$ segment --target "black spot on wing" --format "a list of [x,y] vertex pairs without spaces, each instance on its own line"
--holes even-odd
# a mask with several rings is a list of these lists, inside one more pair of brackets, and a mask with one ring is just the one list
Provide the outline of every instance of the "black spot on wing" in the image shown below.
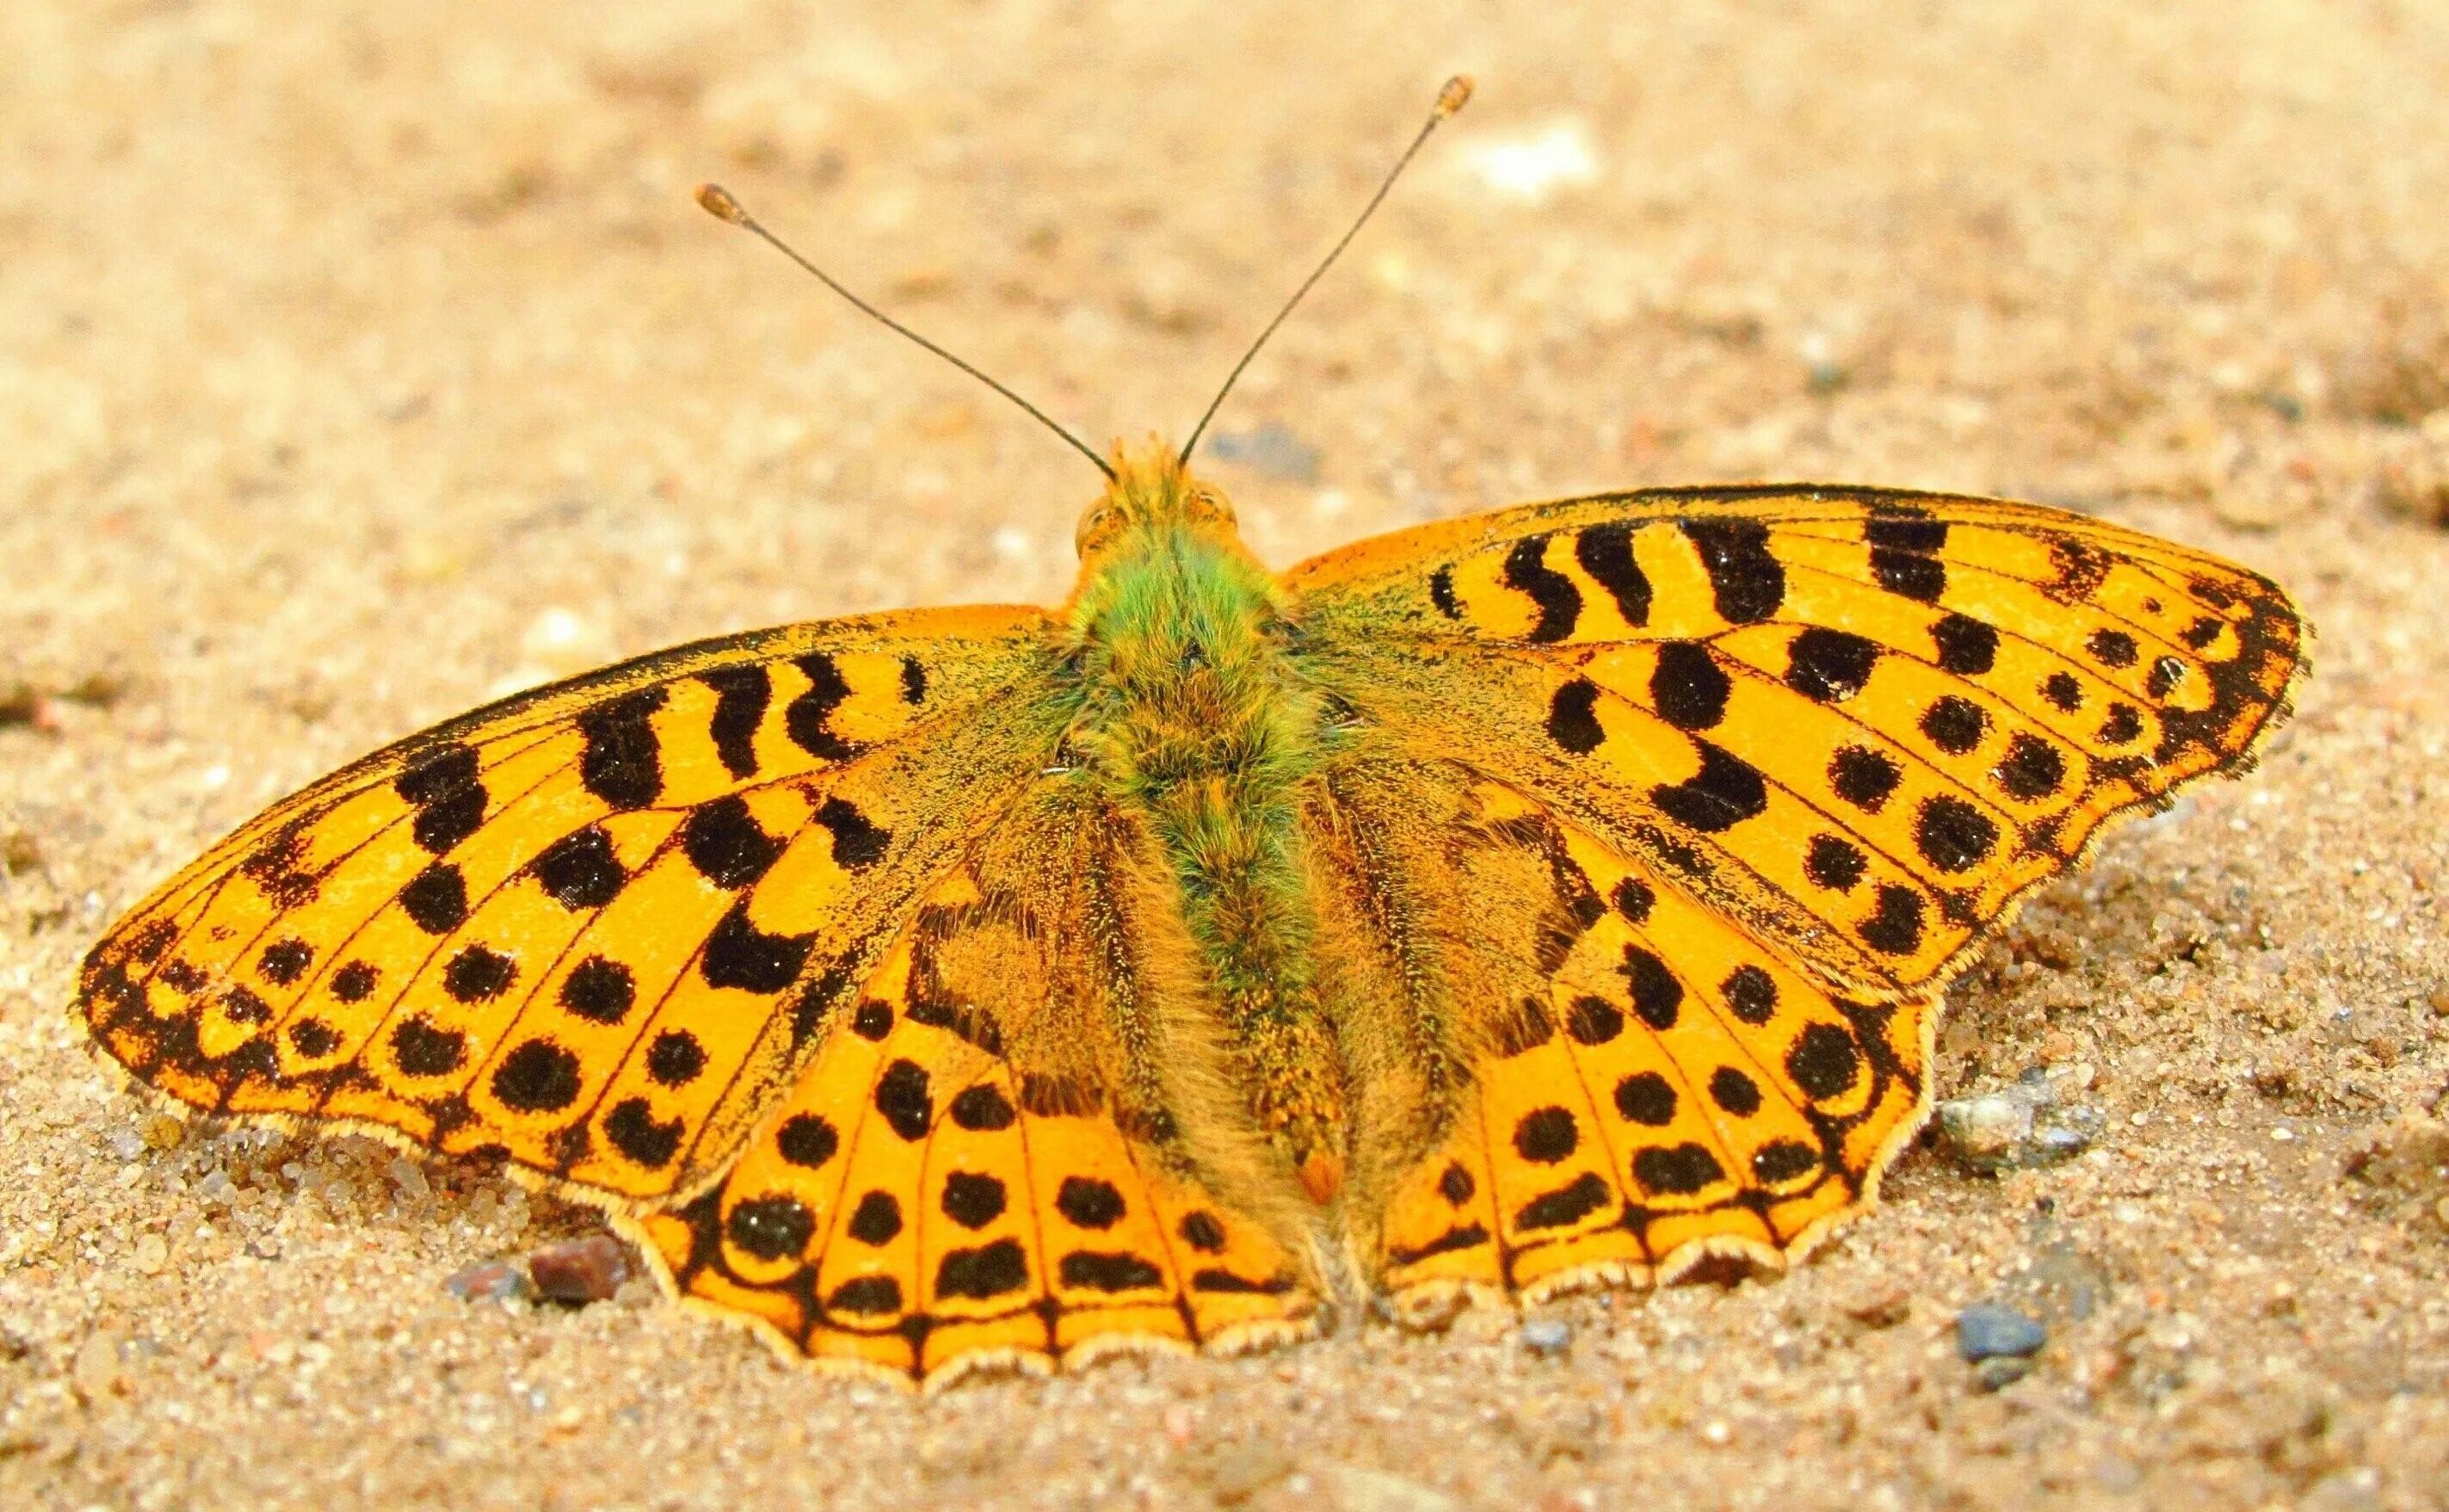
[[1867,868],[1867,858],[1860,847],[1840,836],[1821,834],[1814,836],[1807,848],[1803,868],[1806,878],[1819,886],[1841,893],[1851,890],[1860,881]]
[[[888,1315],[901,1311],[904,1295],[897,1279],[887,1275],[864,1275],[852,1278],[835,1289],[824,1300],[828,1312],[867,1316]],[[954,1251],[945,1256],[948,1264],[955,1255],[968,1254],[974,1251]]]
[[1888,511],[1874,514],[1865,524],[1863,533],[1866,543],[1874,547],[1928,554],[1936,553],[1944,548],[1949,533],[1947,522],[1934,518],[1913,506],[1891,506]]
[[850,871],[864,870],[881,859],[892,838],[891,832],[873,824],[861,810],[843,798],[829,795],[814,813],[815,822],[827,829],[832,835],[832,855],[837,863]]
[[1092,1231],[1109,1230],[1125,1215],[1127,1210],[1124,1196],[1111,1183],[1098,1178],[1071,1176],[1065,1178],[1058,1191],[1055,1205],[1064,1217],[1074,1226]]
[[1785,1067],[1796,1084],[1815,1100],[1824,1100],[1842,1095],[1854,1085],[1861,1073],[1861,1058],[1854,1039],[1842,1028],[1827,1023],[1813,1023],[1803,1029],[1785,1057]]
[[580,714],[576,722],[584,742],[580,759],[580,780],[589,792],[615,809],[633,809],[652,804],[660,795],[663,782],[659,744],[649,718],[666,703],[666,690],[660,687],[647,687],[616,697]]
[[1030,1281],[1025,1252],[1018,1241],[1007,1238],[980,1248],[949,1250],[940,1261],[935,1281],[936,1295],[985,1300],[1024,1289]]
[[772,699],[772,682],[769,668],[754,664],[718,669],[702,674],[702,679],[717,692],[717,704],[710,721],[710,734],[723,766],[733,778],[744,780],[754,775],[758,768],[753,740]]
[[797,658],[794,664],[810,681],[811,687],[792,700],[785,711],[785,729],[793,741],[813,756],[831,762],[846,761],[859,753],[860,746],[836,734],[827,726],[832,712],[852,691],[832,656],[819,650]]
[[1768,529],[1759,521],[1737,518],[1692,518],[1677,522],[1696,549],[1711,584],[1717,612],[1731,624],[1756,623],[1774,614],[1784,599],[1785,582],[1783,567],[1767,548]]
[[758,929],[748,919],[744,898],[723,916],[707,938],[700,961],[701,974],[709,986],[737,988],[766,995],[781,992],[798,977],[812,949],[814,935],[769,935]]
[[1016,1111],[1001,1091],[991,1085],[980,1084],[970,1087],[955,1097],[949,1110],[954,1121],[961,1129],[974,1132],[1002,1130],[1010,1127],[1017,1116]]
[[464,744],[451,742],[419,757],[394,780],[395,792],[416,807],[411,836],[419,847],[435,856],[448,851],[480,828],[489,796],[479,778],[477,751]]
[[1650,684],[1653,705],[1663,719],[1682,729],[1698,730],[1713,727],[1722,721],[1731,689],[1731,681],[1701,642],[1675,640],[1661,643]]
[[1659,1033],[1672,1028],[1678,1021],[1684,989],[1680,980],[1658,956],[1638,944],[1625,945],[1620,970],[1627,980],[1635,1013],[1649,1028]]
[[1736,967],[1721,984],[1720,991],[1729,1009],[1740,1021],[1755,1027],[1766,1023],[1775,1015],[1779,995],[1774,979],[1761,967],[1747,963]]
[[1544,554],[1551,536],[1541,534],[1515,541],[1503,563],[1502,579],[1506,586],[1530,597],[1537,611],[1538,618],[1524,637],[1532,642],[1548,643],[1564,639],[1572,632],[1582,607],[1581,595],[1570,578],[1545,565]]
[[626,885],[628,876],[613,852],[608,835],[599,826],[591,825],[564,836],[536,856],[529,868],[545,891],[563,906],[573,910],[598,908],[609,903]]
[[1625,622],[1632,628],[1646,627],[1653,594],[1651,586],[1633,557],[1631,525],[1618,521],[1585,527],[1575,537],[1575,559],[1588,574],[1609,591]]
[[1858,932],[1866,942],[1886,955],[1909,957],[1919,949],[1922,934],[1925,904],[1920,895],[1905,887],[1882,884],[1877,891],[1874,915],[1859,926]]
[[2044,591],[2060,602],[2073,603],[2088,600],[2105,581],[2112,565],[2111,557],[2104,551],[2071,537],[2055,537],[2049,542],[2055,573],[2053,583],[2044,586]]
[[1921,603],[1936,603],[1946,589],[1945,564],[1934,557],[1883,547],[1874,547],[1868,556],[1875,580],[1885,591]]
[[1839,703],[1854,697],[1866,683],[1880,656],[1880,648],[1868,639],[1853,632],[1813,626],[1799,632],[1789,645],[1789,666],[1784,679],[1788,687],[1819,703]]
[[880,1191],[870,1191],[862,1195],[845,1228],[850,1238],[873,1248],[884,1245],[899,1234],[904,1225],[898,1200],[891,1194]]
[[1915,843],[1922,857],[1943,872],[1955,873],[1972,869],[1995,850],[2000,834],[1995,823],[1972,805],[1953,796],[1941,794],[1923,800],[1916,823]]
[[1997,630],[1987,623],[1957,613],[1950,613],[1931,627],[1939,669],[1957,675],[1976,676],[1988,673],[1994,668],[1998,643]]
[[394,1061],[404,1075],[422,1077],[447,1076],[459,1070],[467,1062],[466,1036],[459,1031],[438,1028],[421,1015],[414,1015],[400,1020],[393,1029],[390,1038]]
[[1978,746],[1986,736],[1989,723],[1987,712],[1976,703],[1950,693],[1935,700],[1926,709],[1920,722],[1921,731],[1940,749],[1954,755],[1968,754]]
[[990,1174],[956,1171],[948,1174],[939,1197],[939,1209],[950,1219],[963,1228],[974,1231],[1000,1217],[1008,1206],[1008,1192],[1004,1181]]
[[1674,1145],[1646,1148],[1637,1153],[1632,1163],[1634,1177],[1645,1191],[1657,1195],[1684,1196],[1696,1193],[1725,1177],[1723,1168],[1711,1151],[1697,1143],[1686,1142]]
[[1432,603],[1447,620],[1459,621],[1463,614],[1454,592],[1452,570],[1451,566],[1440,566],[1429,577],[1429,591]]
[[660,1085],[675,1088],[683,1087],[693,1081],[703,1073],[707,1062],[706,1055],[695,1035],[685,1029],[670,1029],[659,1034],[650,1045],[646,1063],[648,1076]]
[[2062,753],[2049,742],[2028,732],[2018,732],[2011,742],[2007,753],[1994,772],[2001,788],[2013,797],[2025,802],[2034,802],[2056,792],[2066,778],[2066,765]]
[[1560,686],[1552,696],[1548,727],[1552,740],[1566,750],[1577,754],[1588,754],[1604,742],[1605,734],[1594,714],[1599,693],[1595,685],[1586,679],[1576,678]]
[[1514,1141],[1516,1151],[1524,1159],[1540,1164],[1555,1164],[1570,1156],[1579,1146],[1579,1137],[1575,1120],[1569,1110],[1552,1106],[1533,1111],[1522,1117],[1514,1129]]
[[721,888],[734,891],[759,880],[781,852],[783,843],[766,834],[755,820],[743,796],[731,794],[708,802],[692,810],[681,827],[682,847],[694,868],[708,882]]
[[567,1108],[577,1099],[581,1085],[579,1062],[575,1054],[547,1037],[529,1038],[512,1049],[496,1067],[492,1082],[494,1095],[505,1106],[518,1112],[553,1112]]
[[467,920],[470,902],[463,875],[455,865],[435,861],[417,874],[397,896],[404,912],[423,932],[436,937],[448,934]]
[[314,948],[302,940],[290,938],[278,940],[264,947],[258,959],[257,972],[267,981],[277,986],[288,986],[296,983],[314,960]]
[[928,689],[928,679],[925,667],[916,655],[904,654],[900,663],[901,694],[904,704],[915,708],[924,703]]
[[1606,1181],[1594,1173],[1587,1172],[1564,1188],[1536,1196],[1523,1206],[1515,1214],[1515,1228],[1520,1231],[1533,1231],[1569,1226],[1604,1209],[1613,1196]]
[[1628,876],[1620,880],[1610,896],[1614,908],[1627,921],[1637,925],[1647,921],[1655,903],[1655,893],[1648,884],[1633,877]]
[[2125,631],[2113,629],[2102,629],[2094,631],[2087,641],[2087,649],[2093,658],[2105,666],[2114,669],[2122,669],[2133,666],[2139,655],[2139,649],[2133,636]]
[[928,1073],[914,1061],[901,1057],[891,1063],[877,1080],[873,1096],[874,1105],[888,1126],[903,1139],[914,1143],[925,1137],[933,1119],[934,1105]]
[[612,1148],[633,1162],[647,1169],[660,1169],[669,1163],[676,1154],[685,1127],[682,1119],[657,1120],[646,1098],[631,1096],[617,1103],[601,1121],[604,1132]]
[[450,997],[462,1003],[487,1002],[502,996],[517,975],[515,963],[509,956],[481,944],[471,944],[456,952],[445,966],[444,986]]
[[1158,1288],[1164,1284],[1163,1272],[1146,1259],[1128,1252],[1074,1250],[1063,1256],[1058,1268],[1060,1281],[1066,1288],[1109,1293]]
[[1722,832],[1764,811],[1767,804],[1765,780],[1761,772],[1747,763],[1707,741],[1695,741],[1702,762],[1699,772],[1681,783],[1654,787],[1650,798],[1662,812],[1690,827],[1712,833]]
[[[725,1223],[725,1234],[737,1249],[762,1261],[775,1261],[802,1253],[814,1232],[815,1217],[805,1206],[791,1196],[776,1194],[744,1200],[732,1210]],[[894,1310],[898,1305],[897,1287],[895,1304],[881,1310]]]
[[1672,1086],[1657,1072],[1642,1072],[1624,1076],[1613,1091],[1613,1101],[1618,1112],[1629,1122],[1646,1127],[1665,1127],[1672,1122],[1676,1114],[1677,1097]]
[[581,960],[562,981],[557,997],[563,1008],[583,1019],[607,1025],[619,1024],[635,1004],[635,978],[629,967],[596,954]]
[[812,1114],[798,1114],[785,1120],[777,1132],[777,1151],[785,1161],[800,1168],[812,1170],[821,1168],[839,1152],[840,1136],[831,1123],[820,1115]]

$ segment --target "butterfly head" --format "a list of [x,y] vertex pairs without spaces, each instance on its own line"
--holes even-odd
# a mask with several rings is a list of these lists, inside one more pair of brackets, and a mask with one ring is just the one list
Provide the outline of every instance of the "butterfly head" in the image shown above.
[[1147,449],[1136,451],[1118,441],[1112,449],[1113,478],[1101,497],[1081,516],[1074,538],[1084,566],[1110,555],[1131,538],[1156,533],[1185,532],[1238,543],[1237,520],[1232,507],[1219,490],[1190,475],[1172,448],[1152,436]]

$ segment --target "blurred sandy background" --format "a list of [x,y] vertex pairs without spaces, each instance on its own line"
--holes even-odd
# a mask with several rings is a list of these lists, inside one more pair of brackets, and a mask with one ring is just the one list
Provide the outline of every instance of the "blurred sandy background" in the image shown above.
[[[1626,1506],[2424,1508],[2449,1504],[2449,16],[2417,0],[2223,5],[1651,4],[1229,5],[345,4],[15,0],[0,15],[0,1503],[49,1507],[1240,1506],[1385,1512]],[[1281,563],[1361,533],[1544,494],[1651,481],[1800,476],[2006,493],[2096,510],[2242,557],[2286,579],[2319,625],[2316,681],[2262,770],[2116,840],[2095,872],[2048,893],[1955,993],[1941,1095],[1994,1091],[2034,1066],[2104,1128],[2082,1159],[1993,1178],[1917,1149],[1880,1212],[1789,1279],[1557,1305],[1572,1342],[1552,1357],[1494,1315],[1422,1339],[1373,1328],[1257,1361],[1137,1363],[916,1402],[781,1368],[748,1338],[641,1295],[571,1312],[459,1302],[443,1278],[588,1224],[484,1173],[412,1166],[370,1146],[148,1126],[63,1018],[77,958],[106,921],[220,832],[349,756],[505,689],[690,636],[890,605],[1060,596],[1093,475],[1074,454],[688,204],[712,176],[835,270],[1097,440],[1182,428],[1457,69],[1481,89],[1240,390],[1208,452],[1260,551]],[[1996,1299],[2049,1328],[2028,1376],[1992,1391],[1956,1353],[1957,1310]]]

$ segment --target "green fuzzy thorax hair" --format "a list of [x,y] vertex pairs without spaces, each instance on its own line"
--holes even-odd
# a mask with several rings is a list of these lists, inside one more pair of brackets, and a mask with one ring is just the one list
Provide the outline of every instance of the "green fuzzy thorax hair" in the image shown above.
[[1331,1066],[1310,983],[1310,908],[1298,833],[1299,790],[1321,763],[1321,698],[1301,677],[1274,579],[1239,540],[1229,504],[1161,453],[1144,462],[1117,456],[1117,482],[1081,522],[1082,577],[1064,617],[1064,650],[1079,701],[1065,745],[1112,804],[1143,816],[1181,891],[1182,914],[1212,981],[1218,1006],[1252,1058],[1273,1063],[1285,1106],[1254,1109],[1300,1162],[1333,1128],[1340,1095],[1290,1068]]
[[1147,464],[1118,455],[1118,480],[1081,525],[1082,577],[1066,612],[1067,649],[1082,699],[1071,740],[1121,802],[1156,810],[1184,788],[1215,785],[1236,807],[1280,800],[1315,766],[1319,701],[1297,675],[1274,580],[1240,541],[1228,503],[1161,453]]

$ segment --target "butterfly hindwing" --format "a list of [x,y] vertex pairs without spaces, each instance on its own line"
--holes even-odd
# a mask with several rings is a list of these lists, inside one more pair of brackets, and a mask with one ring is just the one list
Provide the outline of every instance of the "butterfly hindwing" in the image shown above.
[[2244,761],[2302,672],[2302,627],[2285,594],[2256,573],[2104,522],[2037,506],[1869,490],[1664,490],[1533,506],[1367,541],[1297,567],[1286,579],[1314,672],[1367,724],[1423,751],[1451,752],[1451,730],[1472,729],[1471,766],[1540,799],[1856,997],[1894,1001],[1939,980],[1977,932],[2027,888],[2074,863],[2107,820],[2164,803],[2176,784]]
[[143,1080],[211,1113],[339,1119],[444,1152],[486,1151],[616,1205],[704,1183],[798,1059],[831,994],[878,956],[930,878],[951,863],[969,830],[1035,771],[1053,737],[1045,710],[1045,619],[1036,610],[965,610],[828,622],[687,647],[506,701],[376,753],[267,811],[164,885],[94,948],[83,976],[83,1007],[100,1042]]
[[936,1385],[986,1365],[1043,1368],[1123,1347],[1234,1347],[1308,1332],[1315,1296],[1284,1245],[1194,1176],[1126,1042],[1150,983],[1124,899],[1110,816],[1059,789],[1021,802],[934,890],[879,965],[846,999],[817,1056],[770,1109],[724,1182],[685,1207],[647,1218],[643,1231],[682,1294],[760,1320],[775,1341],[816,1361]]
[[[1355,1235],[1364,1264],[1404,1315],[1430,1313],[1457,1291],[1542,1293],[1595,1281],[1642,1282],[1708,1252],[1737,1250],[1776,1264],[1871,1199],[1881,1169],[1924,1111],[1926,1000],[1874,1006],[1839,998],[1649,867],[1514,791],[1450,763],[1354,759],[1329,784],[1338,836],[1321,842],[1328,856],[1369,855],[1368,879],[1340,866],[1347,884],[1379,899],[1346,911],[1362,921],[1343,950],[1408,963],[1375,988],[1402,1001],[1400,1022],[1442,1024],[1429,1037],[1467,1071],[1439,1089],[1436,1075],[1417,1076],[1423,1117],[1379,1121],[1413,1134],[1366,1162],[1381,1169],[1382,1226]],[[1419,1057],[1417,1044],[1388,1052],[1389,1060]]]

